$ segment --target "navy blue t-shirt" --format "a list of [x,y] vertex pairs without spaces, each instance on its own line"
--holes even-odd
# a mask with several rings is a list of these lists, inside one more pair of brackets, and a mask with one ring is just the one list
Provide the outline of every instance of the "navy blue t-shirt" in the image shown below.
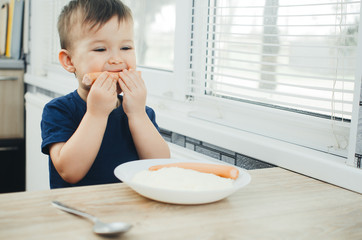
[[[111,112],[108,119],[107,125],[99,151],[94,162],[89,171],[82,180],[75,184],[71,184],[63,180],[56,170],[51,160],[49,153],[49,146],[54,143],[61,142],[66,142],[71,137],[78,127],[86,111],[86,102],[82,100],[77,91],[75,91],[67,95],[54,99],[44,106],[41,124],[42,142],[41,149],[43,153],[49,155],[49,166],[50,188],[56,188],[102,184],[120,182],[114,175],[114,169],[120,164],[130,161],[139,159],[130,131],[128,123],[128,119],[123,109],[122,104]],[[146,112],[149,117],[157,129],[159,130],[155,120],[155,113],[152,108],[146,107]]]

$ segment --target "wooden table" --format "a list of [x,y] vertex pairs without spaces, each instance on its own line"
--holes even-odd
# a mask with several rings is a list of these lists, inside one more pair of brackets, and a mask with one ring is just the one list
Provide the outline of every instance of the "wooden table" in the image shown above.
[[249,171],[252,178],[251,183],[226,199],[210,204],[188,206],[167,204],[149,200],[139,195],[122,183],[34,192],[28,192],[5,194],[0,194],[0,238],[9,240],[26,239],[66,240],[71,239],[105,239],[92,233],[91,223],[85,220],[57,209],[51,205],[51,200],[58,200],[92,214],[107,222],[114,221],[125,221],[133,224],[133,228],[125,234],[116,238],[130,240],[165,239],[169,240],[178,239],[228,239],[319,239],[362,239],[362,195],[337,187],[279,168],[271,168]]

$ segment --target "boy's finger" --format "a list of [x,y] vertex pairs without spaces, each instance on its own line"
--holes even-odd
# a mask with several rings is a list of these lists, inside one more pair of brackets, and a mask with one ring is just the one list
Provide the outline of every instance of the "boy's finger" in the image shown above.
[[98,78],[97,78],[93,84],[94,85],[92,86],[101,87],[105,81],[108,77],[110,75],[106,72],[104,72],[100,74]]
[[117,88],[116,81],[112,80],[112,83],[109,89],[108,88],[109,92],[110,92],[115,95],[117,94]]
[[138,87],[144,87],[144,85],[145,85],[143,80],[141,76],[141,72],[139,71],[135,71],[137,70],[130,69],[129,71],[129,75],[133,80],[133,81],[137,88]]
[[104,81],[101,87],[107,90],[109,90],[112,86],[113,85],[115,84],[115,81],[112,76],[108,76]]
[[124,71],[119,73],[120,77],[123,81],[126,86],[127,84],[128,89],[131,89],[137,87],[134,82],[133,80],[133,76],[130,74],[128,70],[124,70]]
[[119,78],[118,81],[120,87],[123,92],[124,93],[126,94],[130,92],[129,88],[127,86],[121,78]]

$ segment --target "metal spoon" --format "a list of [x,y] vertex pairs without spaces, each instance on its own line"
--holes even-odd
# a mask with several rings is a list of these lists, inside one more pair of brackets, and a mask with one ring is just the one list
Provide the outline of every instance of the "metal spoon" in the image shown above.
[[91,220],[94,224],[93,230],[96,234],[105,235],[114,235],[126,232],[132,227],[132,225],[127,223],[121,222],[104,223],[94,216],[91,215],[68,206],[58,201],[52,201],[53,206],[54,206],[62,210]]

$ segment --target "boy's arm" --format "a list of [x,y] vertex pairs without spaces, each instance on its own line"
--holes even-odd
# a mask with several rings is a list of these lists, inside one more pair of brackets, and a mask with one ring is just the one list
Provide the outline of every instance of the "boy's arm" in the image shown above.
[[107,124],[108,116],[116,105],[117,98],[116,87],[116,82],[106,73],[98,78],[92,86],[87,98],[87,111],[77,129],[69,140],[64,143],[57,143],[50,146],[50,155],[54,165],[61,177],[66,181],[70,183],[75,183],[81,180],[86,175],[93,163],[98,153]]
[[127,115],[130,129],[132,136],[134,142],[140,159],[169,158],[170,156],[170,149],[149,118],[145,110],[146,96],[147,93],[146,88],[140,73],[134,70],[125,70],[119,74],[120,78],[118,81],[124,94],[123,99],[123,106],[124,110]]
[[170,158],[170,151],[168,146],[151,121],[145,111],[144,114],[137,116],[135,115],[129,118],[129,126],[131,131],[132,137],[136,147],[140,159],[145,159],[166,158]]

